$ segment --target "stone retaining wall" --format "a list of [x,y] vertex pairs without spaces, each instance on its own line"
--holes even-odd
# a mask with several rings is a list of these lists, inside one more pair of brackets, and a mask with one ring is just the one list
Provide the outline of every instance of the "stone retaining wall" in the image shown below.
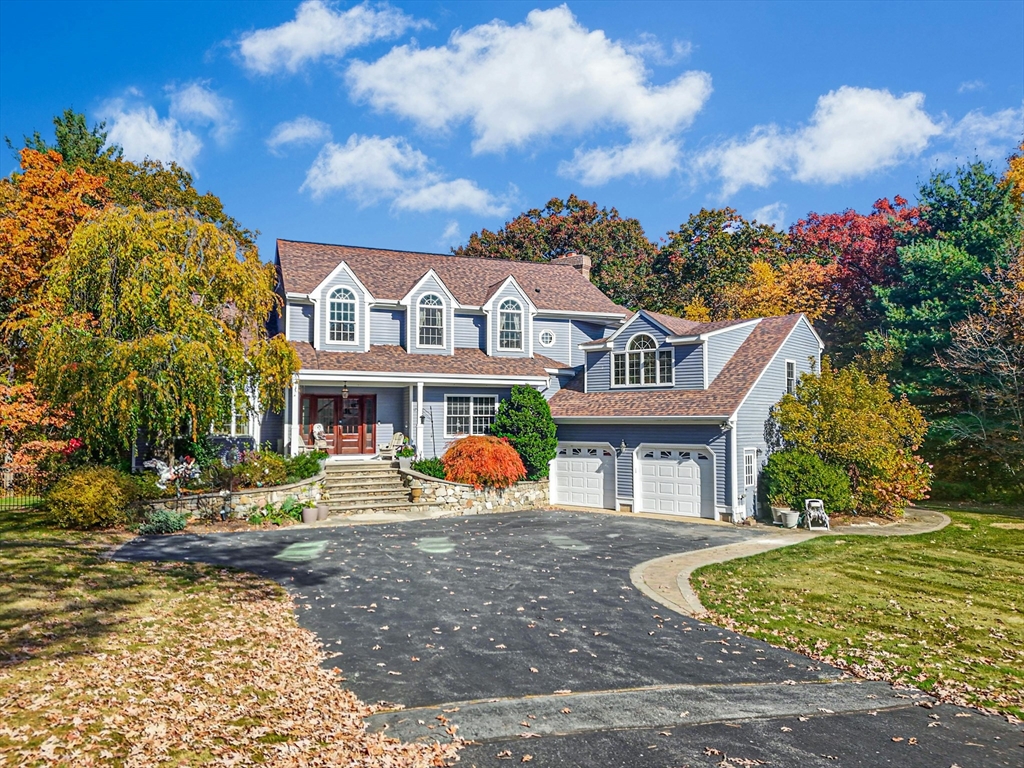
[[[321,473],[311,478],[284,485],[240,490],[231,494],[229,508],[233,517],[247,517],[253,511],[270,503],[279,504],[290,496],[300,501],[309,500],[318,501],[322,495],[325,473]],[[164,509],[181,511],[204,517],[218,515],[225,505],[227,495],[216,492],[201,494],[183,494],[180,501],[173,497],[146,501],[145,505],[153,510]]]
[[471,515],[532,509],[550,504],[548,479],[520,482],[506,489],[476,489],[471,485],[451,482],[432,477],[410,470],[401,470],[408,486],[414,478],[422,485],[421,499],[413,505],[431,514],[442,514]]

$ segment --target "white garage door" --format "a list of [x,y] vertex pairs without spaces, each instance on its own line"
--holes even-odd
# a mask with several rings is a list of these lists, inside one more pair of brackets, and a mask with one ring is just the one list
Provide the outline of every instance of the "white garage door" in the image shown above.
[[710,511],[706,516],[713,517],[713,467],[709,452],[668,445],[670,446],[643,446],[639,448],[640,511],[696,517],[701,517],[705,507]]
[[608,444],[559,443],[554,465],[552,491],[553,503],[609,509],[615,509],[615,453]]

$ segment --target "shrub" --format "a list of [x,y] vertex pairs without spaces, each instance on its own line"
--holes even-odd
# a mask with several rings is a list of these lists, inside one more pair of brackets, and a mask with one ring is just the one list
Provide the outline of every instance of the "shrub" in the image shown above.
[[529,480],[537,480],[548,476],[550,463],[556,456],[557,449],[556,426],[552,418],[548,403],[541,393],[530,386],[516,386],[512,388],[511,397],[501,402],[491,429],[492,436],[507,438],[522,460]]
[[412,469],[423,474],[442,479],[447,479],[445,468],[441,458],[430,458],[416,461],[411,464]]
[[132,477],[115,469],[101,466],[89,466],[77,470],[60,480],[50,492],[47,503],[48,512],[55,524],[61,527],[82,529],[114,527],[128,522],[131,508],[138,497],[139,491]]
[[263,487],[279,485],[286,481],[288,474],[288,464],[284,458],[268,450],[244,452],[242,461],[235,469],[235,473],[241,487]]
[[455,441],[447,450],[442,458],[447,479],[456,482],[471,484],[478,489],[485,486],[500,488],[508,487],[526,476],[526,470],[520,457],[507,440],[491,436],[470,436]]
[[319,461],[327,458],[328,454],[323,451],[313,451],[297,455],[297,456],[286,460],[286,482],[295,482],[316,476],[320,471]]
[[162,509],[150,511],[146,516],[146,521],[139,527],[138,532],[143,535],[169,534],[186,528],[187,517],[185,513]]
[[300,502],[295,496],[289,496],[278,506],[273,503],[269,503],[253,512],[248,518],[249,524],[258,525],[268,523],[279,526],[288,521],[301,521],[303,508],[309,506],[311,502]]
[[854,507],[849,476],[842,470],[825,463],[815,454],[797,450],[786,450],[771,454],[763,470],[762,485],[766,498],[771,501],[782,500],[793,509],[803,511],[806,498],[822,499],[827,513],[850,512]]

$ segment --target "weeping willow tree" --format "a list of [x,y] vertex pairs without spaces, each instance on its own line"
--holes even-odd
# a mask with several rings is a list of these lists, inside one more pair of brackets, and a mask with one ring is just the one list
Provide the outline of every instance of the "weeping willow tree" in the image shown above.
[[283,408],[284,391],[300,361],[282,336],[266,339],[265,322],[279,300],[274,291],[274,267],[260,261],[255,248],[241,244],[223,229],[178,210],[148,212],[140,208],[110,208],[77,230],[67,251],[51,262],[43,291],[29,311],[25,329],[35,349],[36,385],[51,402],[69,407],[74,414],[73,427],[95,457],[125,456],[141,430],[158,451],[169,454],[175,438],[196,435],[230,414]]

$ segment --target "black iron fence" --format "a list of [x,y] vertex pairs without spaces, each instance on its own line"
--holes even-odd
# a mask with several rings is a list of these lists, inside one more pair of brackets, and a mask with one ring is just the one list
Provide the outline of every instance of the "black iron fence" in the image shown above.
[[35,508],[41,506],[44,501],[46,491],[49,485],[48,479],[44,474],[34,470],[21,468],[13,468],[0,466],[0,511]]

